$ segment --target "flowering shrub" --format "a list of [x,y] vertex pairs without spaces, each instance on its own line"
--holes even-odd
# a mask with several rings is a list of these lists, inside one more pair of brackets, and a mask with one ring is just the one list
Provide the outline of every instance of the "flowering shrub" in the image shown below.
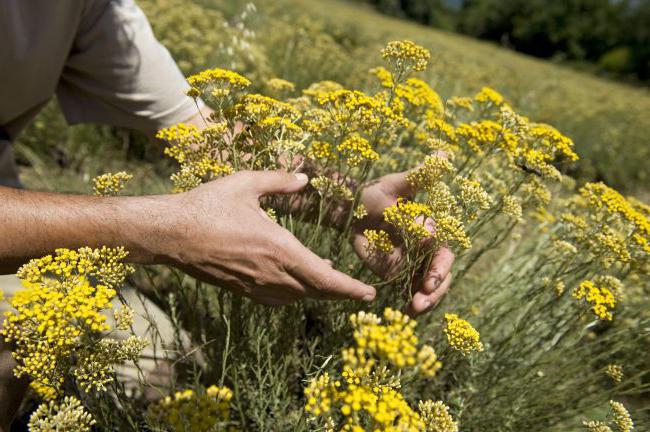
[[[577,159],[572,140],[553,127],[518,114],[497,91],[486,87],[473,96],[444,99],[418,75],[432,59],[428,50],[410,41],[390,42],[380,53],[387,65],[370,70],[371,85],[362,92],[331,81],[316,82],[303,89],[277,77],[259,85],[237,72],[214,68],[189,76],[189,97],[204,99],[214,110],[202,128],[179,123],[159,131],[158,137],[168,142],[165,152],[178,165],[171,177],[174,192],[183,192],[241,170],[283,170],[310,174],[310,187],[298,196],[266,197],[262,203],[270,217],[335,266],[379,288],[375,303],[362,310],[353,302],[320,303],[309,301],[280,309],[261,307],[221,289],[216,291],[172,269],[141,269],[134,277],[171,316],[176,333],[187,332],[197,356],[184,355],[173,361],[174,378],[153,403],[146,397],[147,377],[140,375],[141,389],[132,391],[111,384],[112,398],[96,398],[113,380],[111,365],[135,359],[143,344],[139,339],[112,340],[102,314],[131,269],[120,262],[126,253],[118,249],[64,251],[28,264],[20,271],[27,288],[14,297],[3,336],[16,344],[17,375],[29,375],[39,393],[58,399],[65,393],[82,399],[98,427],[129,430],[140,424],[154,430],[372,430],[401,431],[568,430],[584,412],[618,394],[641,394],[650,369],[633,351],[648,337],[647,295],[640,295],[650,281],[650,207],[597,182],[577,188],[560,170]],[[436,311],[415,320],[401,312],[411,300],[413,286],[441,247],[450,247],[456,254],[454,291]],[[408,169],[403,190],[379,215],[371,215],[362,198],[381,176]],[[119,192],[128,175],[121,173],[96,179],[97,194]],[[133,314],[120,308],[116,326],[126,330]],[[382,279],[372,272],[374,262],[387,262]],[[350,239],[361,243],[365,264],[358,259]],[[618,404],[613,422],[628,425]],[[54,410],[55,405],[43,405],[38,418]],[[585,427],[606,429],[608,424],[585,423]],[[81,431],[91,421],[79,413]],[[378,226],[366,224],[371,216],[381,220]],[[176,350],[186,352],[179,335]]]

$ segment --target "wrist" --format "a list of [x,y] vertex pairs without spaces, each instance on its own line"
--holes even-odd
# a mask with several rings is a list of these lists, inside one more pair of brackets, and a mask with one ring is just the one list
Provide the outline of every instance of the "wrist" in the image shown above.
[[122,224],[121,233],[115,236],[122,241],[122,245],[129,251],[129,260],[134,263],[145,264],[171,264],[181,260],[182,248],[183,241],[182,236],[184,229],[180,223],[182,206],[178,195],[161,195],[153,196],[120,198],[124,201],[118,206],[123,215],[117,218]]

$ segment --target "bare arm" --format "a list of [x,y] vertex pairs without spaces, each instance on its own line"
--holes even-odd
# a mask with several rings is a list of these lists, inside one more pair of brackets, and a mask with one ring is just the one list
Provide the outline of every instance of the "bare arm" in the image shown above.
[[31,258],[47,254],[59,247],[76,248],[83,246],[124,246],[130,253],[130,261],[138,263],[163,263],[175,266],[202,280],[222,286],[265,304],[282,305],[307,297],[330,299],[347,298],[370,301],[376,296],[373,288],[331,268],[326,261],[312,253],[287,231],[266,217],[259,204],[260,197],[265,195],[296,193],[307,184],[307,176],[268,172],[242,172],[214,181],[182,194],[142,197],[104,198],[32,192],[0,188],[0,272],[11,272]]
[[159,243],[163,237],[169,238],[166,219],[171,219],[173,211],[170,200],[159,197],[126,197],[122,198],[85,196],[35,192],[0,187],[0,273],[12,273],[29,259],[47,254],[60,247],[75,248],[83,246],[124,246],[130,253],[130,258],[133,262],[144,263],[154,263],[161,258],[156,251],[161,250]]

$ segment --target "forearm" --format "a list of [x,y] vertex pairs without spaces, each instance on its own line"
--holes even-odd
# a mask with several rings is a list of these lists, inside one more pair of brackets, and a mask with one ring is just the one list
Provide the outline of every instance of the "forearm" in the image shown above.
[[70,248],[107,246],[112,247],[123,246],[130,252],[129,261],[139,263],[155,263],[165,261],[162,251],[170,239],[170,222],[175,214],[171,198],[167,196],[133,197],[96,197],[33,192],[0,187],[0,273],[11,273],[30,259],[50,253],[57,248]]

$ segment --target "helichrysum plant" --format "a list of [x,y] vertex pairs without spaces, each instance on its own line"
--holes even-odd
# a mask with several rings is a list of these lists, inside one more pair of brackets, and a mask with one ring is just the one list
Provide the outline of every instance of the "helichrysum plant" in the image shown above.
[[[53,402],[40,406],[37,418],[44,425],[60,412],[73,412],[80,426],[125,430],[233,430],[407,431],[558,431],[580,429],[583,413],[623,394],[630,398],[643,392],[650,368],[636,353],[649,336],[647,290],[650,279],[650,207],[601,183],[576,184],[562,172],[578,158],[572,140],[553,127],[518,113],[499,92],[486,86],[472,95],[443,99],[429,84],[425,72],[433,58],[427,49],[409,40],[391,42],[378,54],[385,64],[371,69],[364,89],[349,88],[329,80],[301,86],[272,74],[261,81],[218,67],[188,76],[188,96],[206,101],[214,111],[201,127],[180,123],[158,131],[157,137],[168,142],[165,152],[174,162],[171,191],[179,193],[242,170],[282,170],[308,173],[310,186],[298,196],[267,197],[261,202],[268,215],[337,268],[379,288],[375,302],[362,310],[353,302],[325,303],[310,301],[278,309],[256,305],[225,290],[213,290],[173,269],[141,268],[134,277],[169,315],[177,342],[158,356],[181,352],[172,362],[170,383],[157,388],[141,373],[139,389],[124,389],[115,381],[111,366],[136,360],[144,342],[135,335],[121,341],[112,338],[105,313],[114,315],[117,329],[129,331],[135,313],[128,306],[110,307],[131,267],[121,264],[127,251],[112,249],[61,251],[25,265],[19,273],[26,288],[10,300],[16,311],[10,312],[1,334],[15,346],[16,374],[30,377],[34,390]],[[452,292],[434,312],[413,319],[404,312],[425,269],[444,246],[456,254]],[[379,215],[363,199],[383,175],[406,170],[400,194],[392,194]],[[632,422],[624,407],[612,401],[610,420],[584,422],[591,431],[632,430]],[[105,174],[95,180],[95,194],[118,194],[129,174]],[[79,399],[94,420],[81,413]],[[381,262],[382,278],[372,272]],[[97,398],[107,388],[111,398]],[[368,257],[364,264],[355,253]]]

